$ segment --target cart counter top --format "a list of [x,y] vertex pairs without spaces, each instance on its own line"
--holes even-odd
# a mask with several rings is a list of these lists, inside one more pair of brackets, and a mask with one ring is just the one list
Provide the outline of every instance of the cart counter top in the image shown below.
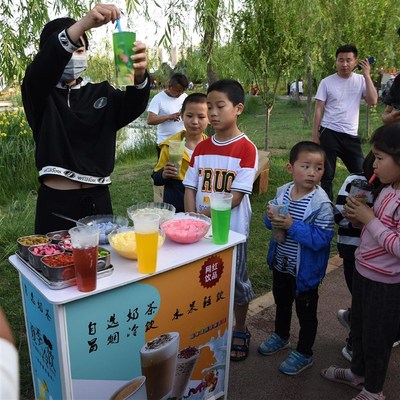
[[[103,292],[137,281],[139,281],[150,276],[145,274],[139,274],[137,268],[137,261],[125,259],[119,255],[109,246],[102,246],[111,251],[111,260],[114,270],[111,275],[98,279],[97,284],[97,290],[90,292],[79,292],[76,285],[57,290],[50,288],[40,279],[15,255],[9,257],[10,263],[37,288],[50,303],[57,304],[62,304]],[[152,276],[171,270],[224,250],[246,241],[246,236],[230,230],[228,243],[224,245],[215,245],[209,238],[203,238],[196,243],[186,245],[175,243],[166,238],[164,245],[158,251],[157,270]]]

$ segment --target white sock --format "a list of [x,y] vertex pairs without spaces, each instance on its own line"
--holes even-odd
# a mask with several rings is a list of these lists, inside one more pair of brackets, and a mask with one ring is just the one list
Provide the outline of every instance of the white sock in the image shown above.
[[348,369],[345,369],[345,376],[348,381],[353,381],[355,380],[360,382],[364,382],[364,377],[360,376],[357,375],[352,372],[350,368],[346,368]]

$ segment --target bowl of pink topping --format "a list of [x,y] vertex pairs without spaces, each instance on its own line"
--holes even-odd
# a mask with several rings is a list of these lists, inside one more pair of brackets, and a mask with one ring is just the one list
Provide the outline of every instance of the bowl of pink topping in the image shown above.
[[40,271],[42,270],[43,266],[41,259],[43,256],[50,255],[59,254],[64,252],[64,249],[57,245],[58,244],[49,243],[47,244],[37,245],[31,246],[27,249],[29,253],[28,258],[29,263],[36,269]]
[[207,234],[211,224],[211,219],[205,215],[191,212],[192,213],[178,213],[171,219],[163,223],[160,228],[165,233],[166,237],[177,243],[185,244],[189,244],[197,242]]

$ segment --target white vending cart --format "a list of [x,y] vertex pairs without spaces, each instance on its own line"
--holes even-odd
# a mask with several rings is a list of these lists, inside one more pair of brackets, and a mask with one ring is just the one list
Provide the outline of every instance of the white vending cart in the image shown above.
[[137,273],[137,262],[122,258],[111,249],[111,272],[99,276],[96,290],[90,293],[78,292],[76,285],[60,288],[53,287],[25,261],[15,254],[8,259],[19,272],[35,394],[39,400],[74,399],[138,399],[143,400],[183,398],[193,399],[217,399],[226,395],[228,384],[230,339],[232,328],[236,245],[246,240],[245,236],[231,231],[227,245],[215,245],[207,237],[191,245],[178,244],[166,239],[158,254],[157,272],[148,276]]

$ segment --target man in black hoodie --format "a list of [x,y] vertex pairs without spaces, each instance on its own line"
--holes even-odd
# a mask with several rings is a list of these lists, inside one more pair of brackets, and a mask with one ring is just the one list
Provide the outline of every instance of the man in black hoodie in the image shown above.
[[150,90],[147,71],[146,48],[144,44],[138,41],[132,44],[135,54],[132,58],[135,77],[135,85],[126,87],[125,91],[116,89],[106,81],[94,84],[85,82],[80,76],[87,67],[86,52],[89,45],[86,31],[120,19],[120,10],[114,5],[97,4],[79,22],[71,18],[59,18],[49,22],[44,28],[40,38],[39,51],[27,69],[22,86],[22,98],[25,111],[36,145],[36,164],[39,174],[40,185],[36,209],[35,232],[42,234],[56,230],[67,229],[74,225],[53,215],[54,212],[64,214],[74,219],[97,214],[112,214],[112,205],[108,186],[111,182],[110,175],[114,169],[116,137],[116,132],[141,115],[147,106]]

